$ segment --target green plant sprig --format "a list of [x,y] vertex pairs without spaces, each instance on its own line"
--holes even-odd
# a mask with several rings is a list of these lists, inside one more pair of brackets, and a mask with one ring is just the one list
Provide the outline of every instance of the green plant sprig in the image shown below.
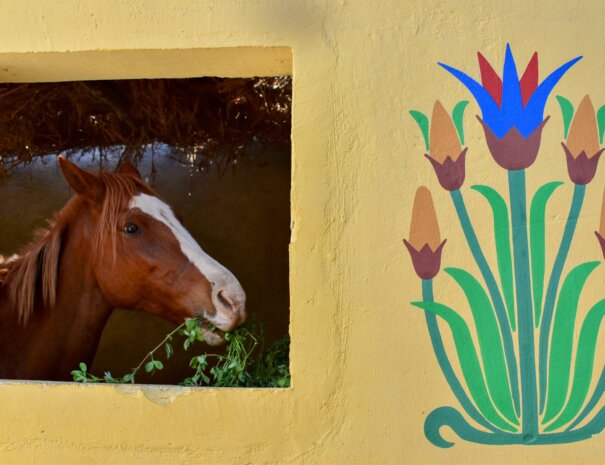
[[[178,384],[186,386],[255,387],[288,387],[290,383],[289,360],[289,337],[277,341],[268,349],[264,350],[264,329],[259,326],[260,336],[254,336],[253,331],[257,328],[253,325],[246,325],[224,335],[227,342],[227,350],[225,355],[209,353],[200,354],[191,358],[189,365],[195,372]],[[187,320],[165,336],[161,342],[148,352],[136,367],[122,377],[115,377],[107,370],[102,377],[89,373],[86,363],[80,363],[79,368],[71,372],[74,381],[85,383],[107,383],[120,384],[135,383],[137,374],[144,366],[145,372],[152,374],[156,371],[164,369],[164,363],[158,359],[164,348],[166,362],[174,354],[173,341],[177,335],[184,337],[183,348],[187,351],[193,343],[205,341],[200,327],[201,317]],[[209,359],[217,360],[208,371]],[[255,351],[259,352],[257,358],[252,357]]]

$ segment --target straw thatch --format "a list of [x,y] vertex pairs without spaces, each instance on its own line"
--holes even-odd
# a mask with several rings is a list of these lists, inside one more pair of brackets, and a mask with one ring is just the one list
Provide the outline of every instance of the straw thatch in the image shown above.
[[247,157],[249,146],[260,147],[279,144],[289,144],[291,104],[291,79],[287,77],[242,79],[208,78],[98,81],[51,83],[0,83],[0,175],[19,165],[48,154],[96,151],[103,155],[104,151],[119,148],[123,157],[136,158],[147,148],[159,143],[167,144],[177,149],[203,155],[195,158],[201,169],[212,162],[220,167],[228,166],[236,160]]

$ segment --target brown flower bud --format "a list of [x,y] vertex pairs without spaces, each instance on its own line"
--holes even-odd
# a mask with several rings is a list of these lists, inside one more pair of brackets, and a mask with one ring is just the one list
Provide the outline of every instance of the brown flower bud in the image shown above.
[[440,102],[436,101],[433,108],[431,119],[429,140],[430,144],[429,154],[425,155],[432,165],[440,183],[443,188],[449,191],[458,190],[462,185],[465,178],[465,157],[467,149],[462,149],[456,128],[449,114]]
[[587,184],[594,178],[600,157],[604,149],[600,148],[597,121],[594,107],[588,95],[585,95],[573,117],[566,142],[562,143],[563,148],[566,156],[568,171],[571,180],[576,184]]
[[429,190],[425,187],[421,186],[417,190],[414,200],[409,237],[408,241],[404,239],[404,243],[409,251],[416,274],[422,279],[426,280],[434,278],[439,273],[441,262],[441,255],[445,240],[441,241],[438,222],[432,198]]
[[444,163],[449,156],[453,161],[457,159],[462,150],[458,135],[454,124],[449,114],[440,101],[436,100],[431,117],[429,142],[430,140],[430,154],[431,158],[440,163]]

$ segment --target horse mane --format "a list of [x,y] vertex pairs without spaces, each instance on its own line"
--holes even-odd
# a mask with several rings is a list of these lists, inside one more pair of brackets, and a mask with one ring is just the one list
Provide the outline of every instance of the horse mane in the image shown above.
[[[52,308],[56,302],[59,266],[63,237],[70,224],[86,201],[81,195],[75,195],[49,222],[49,226],[34,233],[34,239],[19,251],[18,257],[0,262],[0,285],[6,289],[9,304],[16,311],[19,323],[26,325],[34,311],[36,300],[41,298],[44,308]],[[154,191],[143,181],[134,175],[102,172],[97,175],[104,185],[104,195],[97,229],[94,234],[93,241],[92,256],[96,258],[106,253],[107,244],[104,239],[108,236],[112,254],[115,259],[117,222],[119,213],[127,208],[133,196],[141,192],[155,195]]]

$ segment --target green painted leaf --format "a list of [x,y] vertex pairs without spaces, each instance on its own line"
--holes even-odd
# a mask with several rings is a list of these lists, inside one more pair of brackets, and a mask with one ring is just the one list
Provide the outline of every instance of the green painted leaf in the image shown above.
[[511,432],[517,431],[497,412],[490,398],[483,375],[481,366],[474,346],[469,328],[463,318],[450,308],[442,304],[434,302],[412,302],[413,305],[440,316],[448,325],[452,333],[462,372],[471,397],[480,411],[489,422],[500,429]]
[[601,144],[603,144],[603,140],[605,131],[605,105],[599,108],[596,115],[598,124],[599,142]]
[[569,399],[564,409],[556,420],[545,429],[546,432],[553,431],[573,420],[580,410],[585,401],[590,387],[593,369],[598,334],[605,314],[605,300],[601,300],[591,308],[583,323],[578,342],[578,344],[572,388]]
[[561,412],[568,393],[574,334],[578,304],[583,287],[591,272],[598,266],[600,262],[594,261],[581,264],[571,270],[563,283],[555,311],[548,363],[548,377],[546,407],[543,420],[544,424],[550,421]]
[[511,389],[504,354],[502,341],[495,313],[487,294],[479,282],[469,273],[464,270],[456,268],[445,268],[444,271],[452,277],[464,292],[472,312],[475,325],[486,382],[494,404],[509,421],[518,425],[518,420],[515,414]]
[[421,112],[414,110],[409,112],[414,119],[418,125],[422,133],[424,140],[427,153],[429,152],[429,118]]
[[564,123],[564,139],[567,139],[568,134],[570,125],[573,117],[574,112],[574,108],[571,102],[566,98],[562,96],[555,96],[560,106],[563,119]]
[[475,185],[470,188],[480,193],[489,203],[491,207],[493,216],[494,232],[497,260],[501,286],[508,313],[509,321],[512,330],[516,331],[516,322],[514,296],[513,265],[512,260],[510,236],[509,217],[507,204],[497,191],[488,186],[482,185]]
[[554,181],[541,186],[534,195],[531,203],[530,212],[530,248],[531,264],[532,286],[534,305],[534,322],[536,327],[539,326],[542,313],[542,303],[544,292],[545,254],[545,214],[547,203],[553,193],[564,182]]
[[461,144],[464,145],[464,131],[463,122],[464,112],[469,101],[465,100],[461,100],[463,101],[458,102],[454,108],[452,112],[452,118],[460,140]]

